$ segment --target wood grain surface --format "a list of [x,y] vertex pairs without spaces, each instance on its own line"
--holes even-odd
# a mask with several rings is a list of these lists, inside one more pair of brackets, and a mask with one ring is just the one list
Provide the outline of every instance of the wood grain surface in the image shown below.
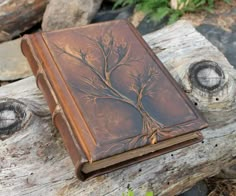
[[[151,159],[81,183],[75,176],[74,167],[63,145],[60,135],[52,124],[49,110],[41,93],[36,86],[34,77],[27,78],[0,88],[0,138],[0,195],[121,195],[131,188],[136,195],[144,195],[148,191],[153,191],[155,195],[174,195],[180,193],[194,185],[198,181],[204,178],[218,174],[222,169],[236,163],[236,151],[235,144],[236,140],[235,91],[235,71],[223,55],[188,23],[184,21],[179,21],[173,25],[144,36],[147,42],[195,104],[201,111],[209,122],[210,126],[202,131],[204,141],[186,148]],[[209,74],[213,80],[207,79]],[[198,66],[198,69],[191,69]],[[192,76],[196,80],[191,80]]]

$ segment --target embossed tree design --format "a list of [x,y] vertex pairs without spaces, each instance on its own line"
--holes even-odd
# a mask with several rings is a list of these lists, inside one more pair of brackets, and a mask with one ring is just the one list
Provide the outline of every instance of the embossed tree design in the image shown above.
[[[129,74],[133,81],[129,89],[129,90],[134,92],[136,97],[134,100],[128,97],[123,93],[114,87],[112,83],[111,77],[115,70],[122,66],[128,66],[141,60],[133,57],[129,53],[129,47],[127,43],[119,43],[115,41],[111,31],[109,32],[102,37],[101,36],[94,39],[82,34],[80,35],[85,38],[91,41],[91,42],[99,51],[103,59],[101,63],[101,69],[99,69],[94,65],[92,63],[89,57],[88,58],[89,53],[82,50],[77,51],[68,47],[62,48],[56,45],[54,46],[62,53],[60,54],[65,54],[74,59],[80,62],[81,65],[88,67],[94,75],[93,79],[84,76],[80,76],[84,84],[90,88],[80,88],[75,84],[70,84],[75,88],[84,94],[87,100],[96,102],[99,99],[110,99],[117,100],[124,103],[128,104],[138,111],[142,117],[142,134],[128,142],[136,146],[144,145],[150,142],[153,144],[157,142],[159,138],[167,136],[168,133],[162,132],[161,129],[163,125],[151,116],[145,109],[142,102],[143,97],[146,95],[152,96],[152,91],[151,90],[153,87],[152,81],[158,79],[158,72],[155,64],[150,64],[146,67],[142,73]],[[109,64],[109,58],[113,57],[114,61],[112,64]]]

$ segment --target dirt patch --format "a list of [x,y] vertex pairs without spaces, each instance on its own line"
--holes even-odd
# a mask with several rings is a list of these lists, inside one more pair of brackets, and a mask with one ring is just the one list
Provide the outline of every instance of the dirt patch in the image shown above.
[[222,179],[213,177],[205,180],[208,187],[209,192],[208,196],[236,196],[236,179]]
[[181,18],[190,21],[194,26],[198,26],[202,24],[209,24],[217,26],[227,31],[231,31],[231,29],[232,25],[236,23],[236,1],[234,0],[232,0],[230,4],[228,4],[222,1],[223,0],[217,0],[215,4],[215,8],[213,11],[213,13],[210,13],[205,11],[201,11],[193,13],[187,13]]

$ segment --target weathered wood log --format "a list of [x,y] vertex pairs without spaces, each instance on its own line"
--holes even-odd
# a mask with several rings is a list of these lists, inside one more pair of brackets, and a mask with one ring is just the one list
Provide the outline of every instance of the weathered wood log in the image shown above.
[[155,195],[175,195],[189,188],[201,179],[218,174],[223,168],[236,163],[236,150],[235,145],[236,141],[235,90],[235,71],[223,55],[188,23],[184,21],[180,21],[175,24],[153,33],[144,36],[144,38],[190,97],[196,104],[209,122],[209,128],[202,130],[204,141],[186,148],[151,159],[84,182],[77,180],[74,173],[74,168],[58,133],[52,125],[49,111],[41,92],[36,88],[34,76],[0,88],[0,133],[2,140],[0,144],[0,195],[102,195],[120,195],[130,187],[136,195],[144,195],[148,191],[153,191]]
[[3,0],[1,1],[0,2],[0,42],[6,41],[18,36],[23,32],[27,30],[37,23],[41,21],[43,16],[44,11],[48,2],[48,0]]

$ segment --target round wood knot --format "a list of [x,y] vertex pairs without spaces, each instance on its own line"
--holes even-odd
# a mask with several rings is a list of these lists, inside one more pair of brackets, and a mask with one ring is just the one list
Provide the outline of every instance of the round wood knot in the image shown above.
[[201,61],[191,65],[189,72],[190,74],[190,80],[192,84],[193,85],[203,91],[210,93],[210,92],[214,92],[220,90],[223,86],[225,80],[225,76],[223,71],[221,67],[215,62],[211,61]]
[[189,96],[193,102],[197,107],[203,111],[219,111],[231,109],[234,104],[234,99],[236,91],[235,84],[236,86],[234,79],[230,73],[230,69],[223,64],[219,64],[215,62],[208,60],[204,60],[197,62],[190,65],[187,75],[188,80],[185,85],[186,92],[189,92]]
[[18,131],[24,127],[27,123],[29,120],[31,116],[31,112],[27,110],[27,106],[23,103],[17,100],[13,99],[0,99],[0,139],[3,140],[7,138],[11,135],[17,131]]

